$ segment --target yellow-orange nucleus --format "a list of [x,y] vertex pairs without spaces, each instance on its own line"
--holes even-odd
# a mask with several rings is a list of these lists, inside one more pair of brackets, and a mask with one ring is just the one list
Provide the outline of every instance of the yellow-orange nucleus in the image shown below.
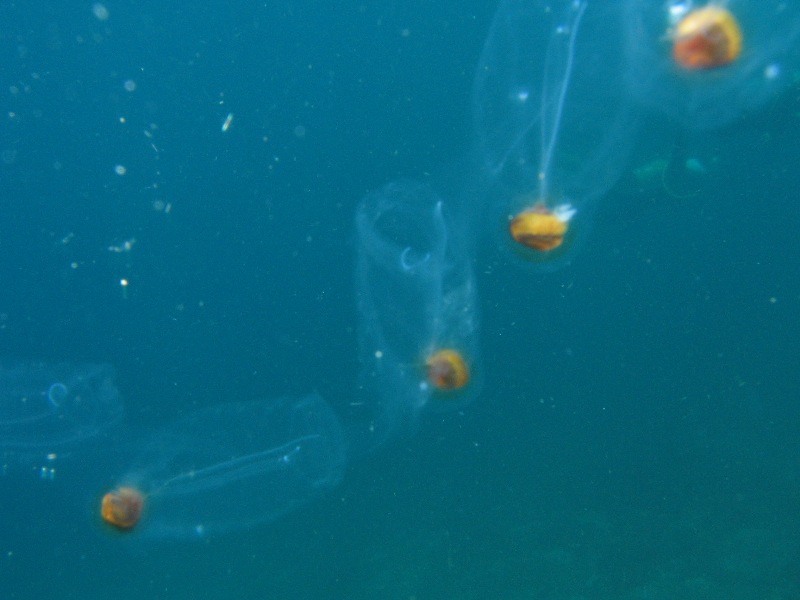
[[456,390],[465,386],[469,381],[470,376],[467,364],[463,356],[458,351],[450,349],[444,349],[436,352],[427,358],[426,362],[427,376],[428,382],[436,388],[440,390]]
[[552,250],[562,245],[569,228],[569,220],[575,212],[568,205],[557,210],[551,210],[541,202],[536,205],[517,214],[509,223],[509,230],[513,239],[518,243],[534,250],[544,252]]
[[127,530],[133,528],[138,522],[141,516],[144,504],[144,498],[141,492],[135,488],[131,487],[120,487],[104,495],[101,504],[101,515],[104,521],[119,529]]
[[676,25],[673,35],[673,59],[685,69],[694,70],[714,68],[724,66],[736,60],[741,53],[742,35],[737,19],[727,9],[714,5],[709,5],[689,12]]

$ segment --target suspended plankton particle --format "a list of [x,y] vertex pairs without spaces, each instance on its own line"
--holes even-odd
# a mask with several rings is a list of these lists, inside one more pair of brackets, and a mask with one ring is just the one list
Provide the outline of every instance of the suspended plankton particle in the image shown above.
[[223,133],[228,131],[232,123],[234,117],[233,113],[228,113],[221,127],[221,130]]
[[700,159],[696,158],[688,158],[685,162],[685,166],[686,170],[700,175],[704,175],[708,173],[706,166],[702,163]]
[[92,7],[92,11],[95,17],[101,21],[107,21],[110,15],[109,11],[105,5],[101,3],[95,3]]

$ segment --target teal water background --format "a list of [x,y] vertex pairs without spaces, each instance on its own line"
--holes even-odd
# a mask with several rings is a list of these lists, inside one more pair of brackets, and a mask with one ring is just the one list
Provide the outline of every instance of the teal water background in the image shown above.
[[[591,232],[570,266],[548,274],[519,268],[485,235],[474,259],[481,296],[483,392],[463,413],[424,417],[415,434],[349,466],[343,484],[308,506],[266,525],[197,543],[133,544],[101,528],[95,513],[99,498],[116,473],[114,437],[104,438],[109,452],[94,452],[45,481],[28,472],[0,477],[0,598],[301,598],[786,599],[800,596],[798,308],[798,90],[796,86],[760,112],[716,133],[691,134],[647,119],[626,173],[595,210]],[[108,4],[108,20],[97,19],[90,4],[0,5],[3,121],[0,140],[0,355],[3,359],[111,363],[127,413],[125,427],[149,429],[215,403],[320,392],[342,414],[353,397],[357,372],[353,213],[362,195],[398,177],[445,178],[444,192],[467,197],[477,168],[471,159],[470,96],[473,73],[495,7],[486,3],[378,2],[342,6],[313,3]],[[687,157],[707,167],[703,177],[681,167]],[[663,171],[644,168],[660,159],[669,166]],[[234,115],[229,131],[220,131],[228,112]],[[110,251],[129,241],[130,251]]]

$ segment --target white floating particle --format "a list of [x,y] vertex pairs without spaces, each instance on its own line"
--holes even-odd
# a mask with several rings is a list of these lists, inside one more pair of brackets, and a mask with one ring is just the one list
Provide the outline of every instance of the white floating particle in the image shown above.
[[102,21],[106,21],[109,17],[109,12],[106,6],[100,3],[94,3],[92,7],[92,11],[94,15],[98,20]]
[[228,131],[232,123],[234,117],[233,113],[228,113],[221,127],[221,130],[223,133]]

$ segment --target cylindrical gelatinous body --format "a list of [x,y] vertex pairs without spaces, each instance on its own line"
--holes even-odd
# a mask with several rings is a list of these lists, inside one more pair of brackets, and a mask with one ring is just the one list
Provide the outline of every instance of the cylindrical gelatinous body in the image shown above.
[[[477,291],[461,215],[448,213],[448,206],[429,186],[413,182],[402,181],[389,184],[364,198],[358,208],[356,218],[358,238],[357,285],[361,369],[360,391],[365,397],[367,428],[373,437],[362,445],[372,446],[410,426],[422,410],[436,404],[437,391],[448,388],[448,406],[455,406],[454,400],[470,401],[478,390],[478,384],[466,373],[474,373],[478,355]],[[426,362],[444,348],[460,356],[465,371],[448,387],[439,361],[432,380]],[[451,394],[457,390],[458,399]]]
[[65,460],[88,450],[91,445],[101,445],[103,435],[119,423],[123,415],[123,404],[114,382],[115,370],[108,364],[83,364],[27,362],[0,365],[0,453],[3,458],[3,469],[37,473],[42,479],[55,479],[57,467]]
[[326,402],[318,395],[310,395],[304,398],[225,403],[193,412],[164,429],[147,436],[141,443],[141,452],[115,489],[105,495],[101,504],[101,515],[107,523],[145,538],[168,539],[194,538],[237,530],[269,521],[307,502],[340,482],[345,464],[345,448],[338,420]]
[[637,135],[637,115],[624,88],[625,72],[625,47],[619,34],[623,8],[621,2],[587,2],[583,0],[505,0],[498,8],[478,66],[473,95],[475,122],[476,154],[487,181],[488,208],[484,209],[505,243],[514,253],[549,269],[566,263],[590,224],[594,206],[620,176]]

